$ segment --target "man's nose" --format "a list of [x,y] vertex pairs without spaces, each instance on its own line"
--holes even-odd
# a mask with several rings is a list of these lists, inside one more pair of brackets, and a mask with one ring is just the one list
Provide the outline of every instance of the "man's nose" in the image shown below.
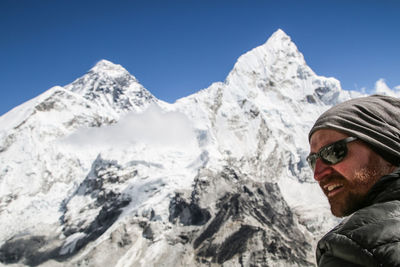
[[318,158],[316,162],[314,173],[314,179],[318,182],[320,182],[324,177],[332,172],[332,168],[328,164],[324,163],[321,159]]

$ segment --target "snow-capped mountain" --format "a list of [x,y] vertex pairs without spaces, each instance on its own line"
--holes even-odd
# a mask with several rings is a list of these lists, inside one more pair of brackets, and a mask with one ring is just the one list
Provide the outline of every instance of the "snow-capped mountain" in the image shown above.
[[122,66],[114,64],[106,60],[101,60],[85,75],[65,87],[66,90],[79,94],[92,103],[94,103],[106,110],[118,113],[129,111],[142,111],[150,103],[157,102],[157,99],[149,92],[131,75]]
[[121,66],[102,60],[86,74],[67,86],[53,88],[0,117],[0,247],[0,263],[12,266],[281,266],[313,266],[315,240],[337,221],[330,215],[327,203],[314,181],[305,161],[308,150],[307,134],[317,116],[332,105],[359,95],[355,92],[343,91],[336,79],[317,76],[309,67],[293,42],[282,30],[278,30],[262,45],[241,56],[224,82],[214,83],[208,88],[170,104],[157,99]]

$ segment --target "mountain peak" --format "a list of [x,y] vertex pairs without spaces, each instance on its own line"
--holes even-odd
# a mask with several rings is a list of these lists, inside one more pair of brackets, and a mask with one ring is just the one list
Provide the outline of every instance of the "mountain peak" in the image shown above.
[[134,76],[129,73],[126,69],[119,65],[103,59],[96,63],[94,67],[90,69],[88,73],[63,88],[79,94],[100,106],[117,113],[135,110],[141,110],[151,103],[155,102],[156,98],[139,83]]
[[277,30],[273,33],[269,39],[280,38],[278,39],[287,38],[291,38],[281,29],[279,29]]
[[269,47],[272,48],[279,48],[288,47],[292,42],[290,36],[287,35],[283,30],[279,29],[275,32],[274,32],[264,45]]
[[103,73],[108,75],[109,76],[118,76],[128,74],[128,71],[120,65],[118,64],[114,64],[113,62],[103,59],[99,61],[98,61],[93,68],[91,68],[89,72],[99,73]]
[[227,79],[228,83],[240,83],[244,80],[249,80],[245,83],[253,83],[258,84],[261,81],[271,81],[275,84],[287,80],[292,80],[292,78],[297,76],[299,68],[307,69],[307,73],[312,71],[308,70],[303,55],[298,50],[295,44],[292,42],[290,37],[282,30],[278,29],[265,43],[253,49],[241,56],[239,58]]
[[296,45],[286,33],[282,30],[278,28],[265,43],[253,49],[239,57],[233,69],[229,74],[226,80],[227,85],[237,87],[237,92],[244,93],[243,88],[247,88],[251,91],[258,90],[265,92],[273,91],[281,94],[296,101],[303,100],[308,95],[315,95],[325,103],[329,104],[336,103],[341,91],[340,83],[335,79],[316,75],[313,71],[306,63],[302,53],[298,49]]

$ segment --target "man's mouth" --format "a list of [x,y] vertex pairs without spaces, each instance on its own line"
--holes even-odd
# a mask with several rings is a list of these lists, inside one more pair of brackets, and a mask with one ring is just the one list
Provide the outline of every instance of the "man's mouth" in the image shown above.
[[323,187],[324,191],[328,198],[333,196],[340,192],[343,187],[343,184],[337,183],[330,183],[332,184],[328,184],[324,186]]

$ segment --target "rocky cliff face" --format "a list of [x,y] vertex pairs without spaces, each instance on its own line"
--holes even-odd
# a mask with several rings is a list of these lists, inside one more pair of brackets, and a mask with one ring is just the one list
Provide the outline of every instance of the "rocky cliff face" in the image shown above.
[[302,55],[288,36],[279,29],[266,43],[241,56],[226,80],[171,104],[158,100],[121,66],[102,60],[83,77],[64,87],[55,87],[0,117],[0,223],[3,229],[0,234],[0,262],[14,266],[286,266],[313,266],[315,240],[336,222],[330,215],[327,203],[313,180],[305,160],[308,153],[307,134],[313,122],[322,111],[339,102],[357,96],[354,92],[342,91],[338,80],[318,76],[307,66]]

